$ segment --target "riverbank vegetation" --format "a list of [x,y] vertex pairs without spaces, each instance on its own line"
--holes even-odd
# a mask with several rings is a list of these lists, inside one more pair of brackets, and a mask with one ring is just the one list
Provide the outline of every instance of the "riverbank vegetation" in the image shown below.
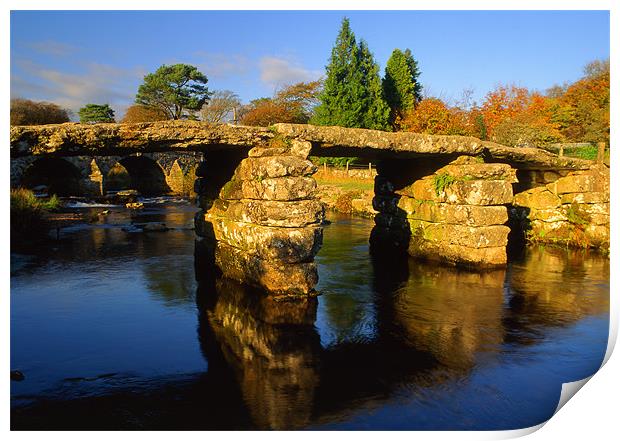
[[11,189],[10,198],[10,215],[11,223],[10,228],[12,248],[23,248],[30,246],[39,242],[46,237],[50,227],[47,217],[49,212],[58,210],[61,205],[60,199],[54,195],[47,199],[38,198],[31,190],[20,188],[15,189]]

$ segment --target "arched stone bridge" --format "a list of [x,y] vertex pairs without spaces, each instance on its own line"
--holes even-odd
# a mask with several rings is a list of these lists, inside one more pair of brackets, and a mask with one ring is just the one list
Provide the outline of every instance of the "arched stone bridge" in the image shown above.
[[143,194],[171,194],[188,195],[193,187],[194,171],[202,156],[199,152],[137,152],[121,156],[81,155],[74,156],[38,155],[22,156],[11,159],[11,186],[35,187],[40,184],[50,187],[50,191],[60,195],[78,195],[103,196],[109,190],[117,190],[124,186],[139,190]]
[[[13,164],[30,161],[35,157],[64,158],[91,164],[90,180],[105,188],[98,176],[105,176],[106,165],[123,158],[151,158],[158,162],[167,155],[198,154],[205,156],[196,169],[195,191],[200,209],[196,217],[196,232],[200,240],[196,256],[207,260],[206,268],[218,268],[224,275],[283,296],[311,296],[318,279],[314,258],[322,243],[323,206],[316,196],[315,167],[307,156],[353,156],[371,159],[377,166],[373,207],[378,211],[371,239],[373,246],[406,251],[412,256],[479,268],[506,265],[509,235],[540,241],[609,249],[609,168],[585,160],[563,157],[535,148],[513,148],[469,137],[428,135],[279,123],[269,128],[215,125],[196,122],[172,121],[137,124],[70,124],[11,128],[11,155]],[[137,159],[125,159],[127,170],[135,166]],[[180,157],[172,161],[171,173]]]

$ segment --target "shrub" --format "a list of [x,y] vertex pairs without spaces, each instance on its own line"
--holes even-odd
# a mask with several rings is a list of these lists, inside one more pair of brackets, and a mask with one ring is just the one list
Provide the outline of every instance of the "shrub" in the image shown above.
[[45,238],[49,229],[49,223],[46,218],[46,212],[56,210],[60,207],[61,203],[58,197],[54,194],[48,201],[43,201],[36,197],[32,191],[21,188],[16,189],[12,189],[10,194],[11,244],[12,247],[20,247],[34,244]]
[[55,104],[44,102],[36,102],[29,100],[16,98],[11,100],[10,107],[10,125],[34,125],[53,124],[69,122],[69,112]]

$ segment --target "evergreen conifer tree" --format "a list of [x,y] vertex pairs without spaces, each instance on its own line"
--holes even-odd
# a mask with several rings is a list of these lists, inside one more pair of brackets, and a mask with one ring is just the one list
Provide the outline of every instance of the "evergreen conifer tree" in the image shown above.
[[418,80],[419,70],[409,48],[404,52],[396,48],[392,53],[386,65],[385,74],[383,81],[383,89],[386,100],[391,110],[391,122],[394,123],[397,117],[403,117],[404,114],[414,109],[415,105],[421,100],[421,85]]
[[315,110],[315,114],[311,122],[320,125],[335,125],[345,127],[351,127],[381,129],[386,130],[389,126],[389,109],[383,97],[383,93],[379,76],[379,68],[367,46],[363,41],[358,45],[349,24],[349,20],[345,18],[342,22],[341,28],[332,51],[329,64],[326,68],[327,75],[323,91],[319,97],[320,103]]

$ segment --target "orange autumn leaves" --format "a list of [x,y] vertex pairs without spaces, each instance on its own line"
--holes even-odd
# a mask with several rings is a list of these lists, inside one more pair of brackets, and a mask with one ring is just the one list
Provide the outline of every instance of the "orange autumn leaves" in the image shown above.
[[544,94],[512,85],[501,85],[487,94],[482,104],[470,106],[450,106],[438,98],[427,98],[422,100],[413,111],[397,122],[399,129],[420,133],[474,136],[512,146],[540,146],[561,142],[609,142],[609,63],[604,61],[589,64],[585,69],[586,75],[578,81],[570,85],[554,87]]

